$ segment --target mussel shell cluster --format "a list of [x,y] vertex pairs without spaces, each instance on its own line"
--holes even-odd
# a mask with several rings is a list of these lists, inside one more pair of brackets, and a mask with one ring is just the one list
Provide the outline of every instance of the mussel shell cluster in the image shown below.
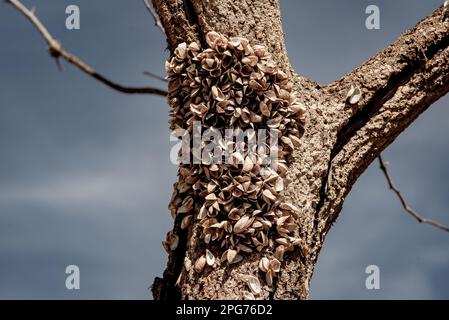
[[[295,216],[301,214],[301,210],[290,203],[284,202],[281,195],[284,188],[284,179],[288,169],[286,157],[299,146],[305,120],[305,108],[296,95],[290,75],[280,69],[264,46],[251,44],[248,39],[241,37],[228,38],[216,32],[209,32],[206,36],[207,48],[202,49],[198,43],[179,43],[170,60],[166,62],[169,83],[170,129],[183,129],[191,133],[194,121],[199,121],[203,129],[218,130],[224,138],[226,129],[244,130],[251,129],[265,129],[275,133],[279,142],[277,147],[278,158],[268,163],[259,155],[250,157],[248,148],[242,153],[233,154],[237,148],[236,143],[227,143],[224,147],[236,157],[235,163],[209,164],[180,164],[178,178],[169,208],[173,217],[182,217],[181,227],[185,229],[195,222],[201,226],[202,231],[201,238],[209,249],[194,262],[194,271],[201,272],[205,266],[226,263],[232,264],[242,261],[245,255],[255,251],[272,253],[270,259],[264,258],[260,263],[260,269],[267,274],[267,282],[271,282],[279,269],[284,253],[301,244]],[[171,251],[178,239],[170,232],[164,246]],[[211,251],[222,250],[215,258]],[[252,279],[252,288],[257,283]],[[274,161],[276,170],[272,169]]]

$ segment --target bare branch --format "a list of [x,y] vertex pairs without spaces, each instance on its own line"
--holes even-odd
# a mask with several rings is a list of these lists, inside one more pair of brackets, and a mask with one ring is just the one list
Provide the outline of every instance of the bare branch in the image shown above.
[[406,212],[407,212],[414,218],[419,222],[431,225],[435,227],[444,231],[449,232],[449,227],[447,227],[438,222],[424,217],[419,214],[409,206],[406,200],[392,179],[387,169],[386,164],[381,155],[379,155],[378,160],[379,160],[380,168],[384,174],[387,180],[388,184],[390,188],[397,196]]
[[145,75],[153,78],[163,82],[168,82],[168,80],[167,79],[156,74],[149,71],[144,71],[143,74]]
[[157,14],[154,9],[154,7],[150,4],[148,0],[143,0],[144,3],[146,7],[152,16],[153,17],[155,26],[159,28],[164,35],[165,35],[165,30]]
[[162,96],[166,96],[167,92],[160,89],[149,87],[129,87],[118,84],[106,78],[97,72],[78,58],[64,50],[61,44],[55,39],[52,36],[46,28],[34,14],[34,12],[28,9],[18,0],[5,0],[21,12],[36,28],[41,34],[49,46],[49,54],[58,61],[61,57],[78,68],[85,73],[90,76],[113,89],[120,92],[130,94],[153,94]]

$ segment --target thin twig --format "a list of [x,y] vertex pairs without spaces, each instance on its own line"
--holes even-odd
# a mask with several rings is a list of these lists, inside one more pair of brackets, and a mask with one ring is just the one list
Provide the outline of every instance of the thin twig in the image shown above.
[[159,28],[164,35],[165,35],[165,30],[157,14],[154,9],[154,7],[147,1],[149,0],[143,0],[144,3],[147,9],[153,17],[155,26]]
[[57,60],[61,57],[70,63],[76,66],[85,73],[113,89],[123,93],[132,94],[153,94],[162,96],[166,96],[167,92],[160,89],[149,87],[131,87],[123,86],[112,81],[99,74],[92,68],[80,60],[80,59],[64,50],[61,44],[56,40],[52,36],[46,28],[34,14],[31,10],[27,9],[19,0],[6,0],[6,2],[11,4],[23,14],[36,28],[41,34],[49,46],[48,48],[50,55]]
[[386,164],[383,159],[381,155],[377,158],[379,159],[380,167],[386,178],[389,186],[392,191],[396,194],[406,212],[407,212],[419,222],[431,225],[435,227],[444,231],[449,232],[449,227],[446,226],[438,222],[424,217],[419,214],[410,207],[402,194],[395,184],[387,170]]
[[149,71],[144,71],[143,74],[145,75],[153,78],[163,82],[168,82],[168,80],[167,79],[163,77],[153,73]]

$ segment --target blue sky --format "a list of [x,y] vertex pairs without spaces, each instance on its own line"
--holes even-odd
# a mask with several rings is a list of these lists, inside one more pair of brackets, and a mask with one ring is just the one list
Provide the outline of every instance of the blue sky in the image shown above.
[[[154,96],[128,96],[110,90],[68,65],[60,73],[48,55],[44,42],[30,24],[11,7],[2,3],[0,7],[0,198],[0,298],[123,298],[148,299],[150,295],[147,289],[154,277],[162,274],[167,259],[160,243],[172,224],[167,208],[177,168],[169,162],[170,146],[167,107],[163,98]],[[398,298],[449,299],[449,235],[425,225],[420,225],[404,212],[395,196],[389,190],[375,162],[355,185],[345,204],[342,214],[329,235],[319,260],[311,288],[311,299],[381,299]],[[302,1],[284,0],[281,4],[289,56],[297,72],[323,83],[337,79],[390,43],[404,31],[432,12],[442,1],[427,0],[365,1],[341,0]],[[112,79],[130,85],[153,85],[163,88],[164,84],[142,75],[144,69],[163,75],[163,64],[167,56],[165,40],[139,0],[23,1],[36,7],[36,13],[66,48]],[[449,225],[448,167],[449,159],[449,100],[448,96],[435,104],[404,133],[384,154],[393,176],[413,208]],[[81,273],[81,290],[71,292],[65,288],[65,267],[71,264],[79,265]],[[365,7],[370,4],[377,4],[381,11],[381,30],[368,31],[365,27]],[[79,5],[81,12],[81,29],[70,31],[65,28],[65,7],[70,4]],[[371,264],[380,266],[381,290],[365,289],[365,267]]]

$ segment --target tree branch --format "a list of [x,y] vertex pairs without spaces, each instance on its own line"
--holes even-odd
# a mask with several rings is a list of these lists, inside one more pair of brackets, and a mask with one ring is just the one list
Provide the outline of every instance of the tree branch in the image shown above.
[[[429,17],[420,22],[416,27],[403,34],[390,46],[338,81],[327,86],[324,90],[326,104],[336,106],[325,111],[334,121],[332,138],[333,146],[329,155],[328,173],[322,178],[322,189],[327,191],[321,195],[321,206],[319,206],[317,219],[326,221],[320,228],[325,234],[337,217],[346,196],[357,179],[385,148],[423,112],[432,104],[449,91],[449,24],[445,17],[447,11],[442,6]],[[363,98],[357,105],[350,105],[344,102],[347,91],[351,84],[361,87]]]
[[133,87],[123,86],[112,81],[106,78],[97,72],[78,58],[64,50],[61,44],[56,40],[52,36],[46,28],[34,14],[31,10],[27,9],[20,1],[16,0],[5,0],[12,5],[24,15],[36,28],[41,34],[49,46],[48,50],[50,55],[57,60],[62,57],[63,59],[79,68],[83,72],[113,89],[120,92],[130,94],[153,94],[162,96],[166,96],[167,92],[160,89],[149,87]]
[[155,26],[165,35],[165,30],[158,16],[155,11],[153,6],[150,4],[148,0],[143,0],[145,6],[152,16],[153,17]]
[[[339,137],[332,154],[336,155],[349,140],[387,101],[391,100],[399,88],[407,86],[412,80],[414,75],[421,73],[426,67],[434,61],[438,54],[449,46],[449,23],[445,17],[446,9],[440,6],[430,17],[423,20],[414,28],[408,31],[398,38],[395,42],[359,67],[355,69],[339,80],[333,83],[326,88],[334,97],[338,97],[340,101],[344,101],[344,97],[352,84],[358,87],[363,91],[362,102],[350,107],[346,104],[339,104],[342,117],[338,124],[339,128]],[[432,70],[429,74],[441,73],[440,69]]]
[[167,79],[156,74],[149,71],[144,71],[143,74],[150,77],[160,81],[163,82],[168,82],[168,80]]
[[420,223],[428,224],[433,226],[444,231],[449,232],[449,228],[438,222],[424,217],[419,214],[409,206],[406,200],[400,191],[397,187],[390,175],[386,166],[386,164],[381,155],[379,155],[378,160],[379,160],[380,168],[384,174],[387,180],[389,187],[397,196],[406,212],[407,212]]

